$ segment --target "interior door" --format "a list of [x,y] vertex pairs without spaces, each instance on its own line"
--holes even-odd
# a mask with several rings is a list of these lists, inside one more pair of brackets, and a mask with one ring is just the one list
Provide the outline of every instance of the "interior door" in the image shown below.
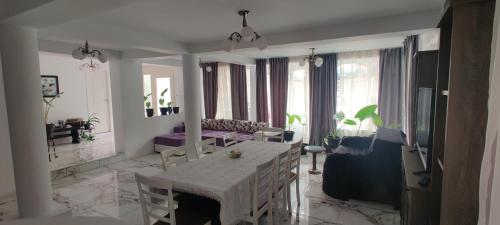
[[96,124],[94,132],[97,133],[103,133],[111,131],[111,118],[109,92],[109,73],[108,69],[100,69],[93,71],[86,71],[87,89],[87,99],[89,114],[93,113],[100,119],[100,123]]

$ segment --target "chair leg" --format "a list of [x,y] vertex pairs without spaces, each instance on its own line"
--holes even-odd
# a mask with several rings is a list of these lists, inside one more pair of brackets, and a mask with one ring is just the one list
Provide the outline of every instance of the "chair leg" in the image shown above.
[[297,177],[295,181],[296,183],[296,191],[297,205],[300,206],[300,195],[299,182],[299,178]]
[[56,153],[55,147],[55,143],[54,139],[50,140],[52,141],[52,144],[54,156],[55,158],[59,158],[58,157]]
[[290,216],[292,214],[291,199],[291,192],[290,183],[289,186],[287,189],[287,202],[288,212]]
[[48,152],[49,162],[51,162],[50,148],[49,142],[47,140]]

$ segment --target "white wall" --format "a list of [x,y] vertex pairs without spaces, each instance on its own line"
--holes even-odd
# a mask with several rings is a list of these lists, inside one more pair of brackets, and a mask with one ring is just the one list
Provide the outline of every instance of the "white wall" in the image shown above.
[[[144,61],[133,59],[122,59],[120,63],[120,80],[123,116],[124,140],[124,151],[127,157],[130,158],[152,153],[154,149],[153,144],[153,138],[158,135],[172,132],[174,126],[181,124],[184,119],[183,111],[184,107],[183,95],[177,95],[177,103],[181,107],[181,114],[166,116],[162,116],[146,118],[144,114],[143,89],[142,64]],[[176,91],[183,91],[183,79],[181,78],[175,81]]]
[[1,159],[0,168],[0,200],[4,197],[15,193],[15,185],[13,168],[12,159],[12,154],[11,150],[8,120],[6,105],[5,93],[4,86],[1,62],[0,58],[0,161]]
[[419,51],[425,51],[438,50],[439,48],[440,33],[439,29],[435,29],[419,34],[419,41],[418,45]]

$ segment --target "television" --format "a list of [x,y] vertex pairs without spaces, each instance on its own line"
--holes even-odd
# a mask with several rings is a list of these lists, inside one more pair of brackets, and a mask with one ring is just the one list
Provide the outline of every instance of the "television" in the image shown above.
[[430,172],[432,165],[432,150],[434,125],[435,93],[435,89],[431,88],[420,87],[418,90],[417,108],[416,117],[416,143],[417,147],[425,172]]

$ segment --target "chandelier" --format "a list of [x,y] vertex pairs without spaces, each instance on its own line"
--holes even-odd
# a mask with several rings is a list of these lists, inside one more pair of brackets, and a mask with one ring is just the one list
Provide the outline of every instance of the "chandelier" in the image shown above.
[[98,69],[99,65],[94,61],[96,59],[102,63],[106,63],[108,60],[107,56],[102,53],[101,51],[97,50],[90,50],[89,46],[88,41],[85,41],[85,45],[83,47],[79,47],[76,49],[72,51],[72,54],[73,58],[81,60],[88,58],[90,59],[90,62],[82,64],[79,69],[85,69],[83,68],[92,69]]
[[250,12],[247,10],[241,10],[237,13],[243,17],[242,28],[240,32],[233,32],[228,38],[224,40],[223,45],[223,49],[228,52],[232,50],[242,41],[253,43],[260,51],[266,48],[268,44],[266,39],[253,30],[252,26],[247,25],[246,17]]
[[309,61],[309,63],[315,63],[313,64],[317,67],[321,67],[323,63],[323,58],[322,58],[314,53],[315,48],[309,48],[311,49],[311,53],[310,55],[305,57],[300,61],[299,60],[299,64],[302,68],[304,66],[306,61]]

